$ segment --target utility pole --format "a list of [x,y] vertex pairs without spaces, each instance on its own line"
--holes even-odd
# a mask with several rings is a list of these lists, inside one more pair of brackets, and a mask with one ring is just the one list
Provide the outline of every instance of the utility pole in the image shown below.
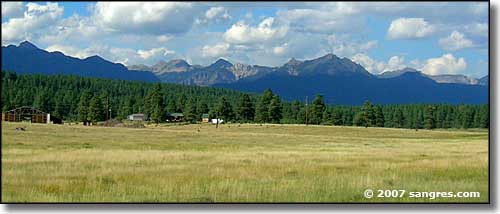
[[305,101],[305,123],[307,127],[308,125],[308,96],[306,96]]

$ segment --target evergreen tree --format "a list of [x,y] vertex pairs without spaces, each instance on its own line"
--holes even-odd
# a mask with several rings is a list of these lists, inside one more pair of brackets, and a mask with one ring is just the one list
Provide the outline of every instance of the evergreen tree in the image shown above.
[[169,98],[168,103],[166,107],[166,112],[171,113],[175,113],[180,111],[177,109],[177,105],[175,99],[170,99]]
[[228,102],[225,96],[222,96],[219,100],[219,102],[216,107],[215,110],[215,116],[217,116],[213,118],[221,119],[227,122],[233,120],[233,112],[231,104]]
[[97,96],[93,96],[90,101],[88,109],[88,115],[87,117],[89,121],[93,124],[96,124],[96,122],[104,120],[103,119],[103,110],[102,103],[101,99]]
[[346,126],[351,126],[353,125],[354,113],[352,109],[353,108],[344,109],[344,110],[342,114],[342,124]]
[[88,125],[89,121],[88,116],[89,112],[89,108],[90,100],[92,97],[90,93],[86,91],[84,91],[80,97],[80,100],[78,104],[78,120],[82,122],[84,126],[85,125]]
[[185,105],[185,110],[183,113],[186,121],[191,123],[195,123],[200,120],[200,117],[198,113],[197,114],[196,103],[194,99],[189,99]]
[[245,94],[241,95],[236,105],[236,112],[237,120],[241,122],[249,122],[254,120],[254,116],[255,112],[252,101],[251,100],[249,95],[248,94]]
[[366,123],[365,119],[364,114],[363,112],[357,112],[354,117],[353,120],[353,124],[356,126],[365,126],[366,128]]
[[51,105],[50,100],[47,94],[43,92],[41,92],[35,97],[33,105],[36,108],[46,112],[51,112]]
[[424,120],[423,115],[424,114],[420,111],[418,111],[415,121],[412,128],[413,128],[417,130],[422,128],[423,127],[422,124]]
[[269,110],[269,105],[274,96],[274,95],[270,89],[267,89],[264,93],[259,102],[256,108],[255,115],[255,122],[260,123],[266,123],[270,121],[268,112]]
[[[339,108],[338,110],[334,110],[333,113],[332,118],[333,116],[333,125],[338,125],[336,126],[343,125],[347,125],[343,123],[343,117],[344,117],[343,113]],[[351,120],[352,122],[352,119]]]
[[427,129],[434,129],[436,125],[434,117],[434,107],[430,105],[425,108],[424,117],[424,127]]
[[385,121],[384,115],[381,107],[380,106],[376,106],[374,110],[375,124],[373,124],[377,127],[384,127]]
[[129,115],[133,113],[133,102],[131,98],[132,97],[126,97],[122,102],[120,105],[119,111],[118,112],[118,116],[120,119],[124,119],[125,118]]
[[[61,75],[16,74],[9,72],[2,72],[1,99],[2,110],[6,111],[26,105],[33,106],[64,120],[88,122],[90,101],[94,95],[101,100],[102,115],[105,116],[109,97],[110,116],[118,115],[122,119],[133,113],[146,113],[146,109],[151,115],[156,110],[157,114],[163,117],[165,112],[183,112],[177,106],[185,107],[188,103],[180,104],[176,103],[185,97],[185,101],[196,100],[196,109],[197,113],[215,112],[215,107],[221,96],[225,96],[228,103],[237,107],[235,110],[239,110],[242,93],[225,89],[167,84],[134,82],[104,79]],[[489,105],[463,105],[433,104],[434,108],[432,115],[436,128],[489,128]],[[373,126],[381,126],[379,106],[383,115],[385,127],[415,128],[423,128],[425,123],[424,116],[428,105],[419,104],[391,105],[373,106],[374,120],[368,122]],[[370,119],[369,114],[357,114],[367,112],[365,106],[333,106],[325,104],[325,109],[322,114],[320,123],[331,124],[350,125],[354,122],[358,125],[366,126],[365,119]],[[296,101],[290,103],[281,100],[281,123],[305,123],[306,113],[304,103]],[[279,121],[275,118],[270,118],[269,109],[274,96],[271,91],[267,91],[263,96],[249,94],[250,100],[259,100],[254,105],[256,109],[256,113],[262,115],[254,117],[256,122],[259,117],[264,122]],[[311,119],[314,106],[310,105],[308,109],[308,118]]]
[[375,125],[375,115],[373,106],[370,101],[365,101],[362,108],[362,115],[364,122],[364,126],[366,127]]
[[333,109],[331,108],[326,108],[324,112],[323,113],[321,124],[326,125],[333,125],[333,120],[334,120],[333,116],[334,112],[333,114]]
[[153,111],[151,112],[150,119],[153,122],[157,124],[157,125],[165,120],[165,116],[166,116],[163,111],[160,105],[155,105]]
[[199,114],[205,114],[209,113],[209,109],[207,104],[205,103],[207,102],[202,101],[201,100],[198,104],[197,110]]
[[177,100],[177,110],[181,112],[185,111],[184,110],[184,108],[187,98],[186,94],[182,93],[181,93]]
[[402,110],[400,108],[396,108],[394,111],[393,116],[393,123],[394,127],[399,128],[403,128],[405,123],[405,119]]
[[302,123],[304,122],[299,122],[299,112],[300,112],[303,105],[298,101],[296,100],[291,103],[291,119],[295,121],[295,123]]
[[323,97],[322,95],[316,95],[316,96],[311,105],[310,118],[309,120],[311,124],[320,124],[322,120],[323,114],[326,108]]
[[280,121],[282,117],[282,107],[280,99],[276,94],[272,99],[269,105],[268,113],[269,117],[269,122],[274,123],[280,123]]

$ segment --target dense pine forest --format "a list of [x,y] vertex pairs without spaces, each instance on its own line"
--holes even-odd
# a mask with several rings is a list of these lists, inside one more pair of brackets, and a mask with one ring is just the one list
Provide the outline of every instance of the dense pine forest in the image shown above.
[[183,113],[187,122],[198,122],[203,114],[208,113],[211,118],[220,118],[230,122],[312,124],[377,127],[388,127],[417,129],[452,128],[489,128],[489,110],[487,104],[481,105],[416,104],[410,105],[376,105],[367,101],[361,106],[349,106],[327,105],[322,95],[316,95],[308,105],[303,101],[285,101],[268,89],[261,95],[245,93],[225,89],[205,87],[104,79],[59,75],[48,76],[36,74],[28,75],[21,75],[11,72],[2,72],[2,96],[1,103],[3,112],[22,106],[32,106],[67,121],[78,121],[86,123],[95,123],[110,118],[125,119],[127,115],[135,113],[144,113],[149,116],[150,121],[156,123],[164,122],[168,113]]

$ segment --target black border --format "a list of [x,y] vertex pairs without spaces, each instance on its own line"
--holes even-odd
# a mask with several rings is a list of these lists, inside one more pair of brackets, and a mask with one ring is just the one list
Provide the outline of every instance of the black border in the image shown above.
[[[488,80],[488,105],[489,115],[488,140],[488,202],[473,202],[469,203],[447,202],[411,202],[354,202],[350,203],[334,202],[216,202],[212,203],[204,202],[173,202],[157,203],[145,202],[141,203],[135,202],[25,202],[4,202],[0,192],[0,204],[7,204],[7,210],[23,210],[30,211],[45,209],[50,210],[55,208],[49,205],[63,205],[63,209],[85,208],[71,205],[92,205],[86,207],[92,210],[96,210],[106,208],[113,210],[130,210],[141,209],[141,207],[119,206],[121,207],[104,206],[109,204],[124,205],[141,205],[151,207],[150,204],[159,205],[176,205],[178,206],[167,206],[174,209],[178,208],[183,209],[187,207],[179,207],[178,205],[197,205],[198,210],[204,210],[208,208],[241,208],[234,205],[245,205],[244,209],[254,207],[248,205],[266,205],[263,209],[275,207],[269,205],[315,205],[312,207],[305,207],[306,209],[329,208],[333,207],[320,207],[317,205],[348,205],[352,206],[361,205],[365,205],[366,210],[371,209],[370,205],[374,206],[383,205],[414,205],[412,206],[404,206],[410,208],[416,206],[420,208],[426,207],[422,205],[469,205],[468,208],[493,208],[496,206],[491,202],[497,202],[491,198],[492,187],[493,185],[496,191],[496,186],[491,184],[491,151],[492,147],[491,134],[491,126],[495,125],[492,121],[492,116],[496,116],[495,112],[491,112],[491,85],[494,83],[491,76],[496,74],[491,71],[492,67],[496,70],[496,61],[490,59],[496,55],[491,48],[492,44],[496,49],[496,41],[492,41],[491,37],[492,33],[496,36],[496,29],[492,29],[491,14],[496,18],[495,8],[492,8],[490,0],[451,0],[447,1],[439,0],[435,1],[429,0],[416,0],[412,2],[488,2]],[[368,1],[355,1],[342,0],[334,2],[370,2]],[[68,0],[70,1],[63,0],[58,2],[87,2],[85,1]],[[407,2],[402,0],[388,0],[383,2]],[[2,180],[1,172],[2,164],[0,164],[0,184]],[[278,0],[272,2],[294,2],[290,1]],[[253,2],[251,1],[242,1],[238,0],[232,2]],[[0,145],[0,157],[3,156],[2,150]],[[198,2],[211,2],[205,0],[197,1]],[[439,208],[448,208],[451,206],[443,206]],[[484,204],[493,205],[485,207]],[[313,2],[324,2],[322,1],[310,1]],[[496,163],[496,157],[492,157],[495,159],[494,163]]]

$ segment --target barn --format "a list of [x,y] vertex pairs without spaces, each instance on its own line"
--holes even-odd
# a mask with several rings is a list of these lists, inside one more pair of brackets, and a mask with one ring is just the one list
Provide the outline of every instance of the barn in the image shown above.
[[183,113],[167,113],[167,118],[166,118],[168,122],[179,122],[183,121],[184,117]]
[[29,106],[24,106],[2,113],[2,121],[15,122],[20,122],[27,121],[33,123],[50,123],[51,121],[56,124],[62,124],[62,120],[58,118],[53,117],[49,114],[42,111]]
[[146,119],[145,114],[139,113],[135,113],[137,114],[132,114],[127,116],[128,120],[135,121],[144,121]]

